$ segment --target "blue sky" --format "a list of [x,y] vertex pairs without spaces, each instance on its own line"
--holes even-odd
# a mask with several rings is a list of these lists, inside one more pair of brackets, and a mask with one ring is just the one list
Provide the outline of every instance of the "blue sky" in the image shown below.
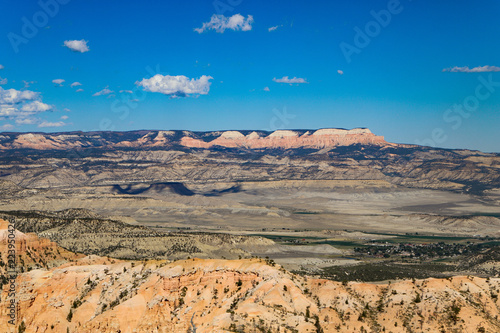
[[[394,1],[260,1],[256,0],[162,1],[48,0],[49,10],[37,1],[17,0],[0,0],[0,69],[0,131],[42,131],[166,129],[200,130],[305,128],[310,129],[329,127],[351,128],[365,127],[393,142],[417,143],[442,147],[500,151],[500,48],[499,1]],[[69,86],[78,81],[82,86]],[[25,27],[32,24],[36,31]],[[52,81],[65,80],[59,84]]]

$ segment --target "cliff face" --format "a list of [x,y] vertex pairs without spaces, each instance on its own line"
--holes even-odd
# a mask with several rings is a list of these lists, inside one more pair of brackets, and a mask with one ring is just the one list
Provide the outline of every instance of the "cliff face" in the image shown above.
[[[197,332],[389,332],[498,332],[500,328],[498,319],[500,302],[497,296],[500,285],[500,279],[486,279],[471,277],[461,277],[394,282],[389,284],[345,283],[315,279],[306,279],[290,274],[272,263],[259,260],[203,260],[195,259],[170,263],[152,262],[111,262],[98,257],[88,257],[71,264],[66,264],[50,271],[36,270],[23,274],[18,278],[19,322],[24,321],[28,332],[166,332],[188,332],[195,326]],[[7,328],[5,290],[0,305],[0,325]]]
[[382,138],[360,129],[355,131],[321,130],[311,133],[296,131],[278,131],[268,134],[256,131],[195,133],[183,131],[160,132],[156,131],[83,133],[77,134],[38,134],[44,138],[43,145],[32,143],[29,147],[39,147],[39,150],[15,149],[20,142],[15,143],[16,138],[33,134],[0,134],[0,145],[9,149],[0,150],[0,198],[5,197],[10,202],[13,195],[25,197],[36,195],[29,189],[56,188],[76,189],[83,186],[114,185],[143,184],[148,187],[153,184],[170,182],[193,183],[205,183],[283,180],[383,180],[402,187],[442,189],[480,194],[485,190],[500,188],[500,154],[461,150],[450,150],[385,143]]
[[346,146],[356,144],[389,145],[382,136],[377,136],[373,134],[367,129],[342,130],[340,129],[322,129],[312,133],[308,131],[304,133],[298,131],[280,130],[274,132],[266,136],[261,136],[257,132],[253,132],[245,136],[241,132],[233,131],[225,132],[214,140],[207,142],[194,138],[186,136],[181,139],[181,144],[188,147],[205,148],[209,148],[214,146],[231,147],[229,148],[242,147],[253,149],[272,148],[292,149],[290,148],[322,148],[340,146]]
[[351,130],[337,129],[323,129],[315,131],[302,131],[279,130],[274,132],[254,131],[228,131],[206,132],[172,131],[144,131],[122,132],[98,132],[84,133],[80,132],[47,134],[43,133],[4,133],[0,135],[0,149],[65,150],[69,149],[102,147],[109,148],[115,148],[166,147],[174,145],[180,145],[195,148],[209,148],[217,146],[232,148],[236,147],[255,148],[280,148],[284,149],[297,148],[322,148],[357,144],[388,145],[383,137],[374,135],[367,129],[360,128]]

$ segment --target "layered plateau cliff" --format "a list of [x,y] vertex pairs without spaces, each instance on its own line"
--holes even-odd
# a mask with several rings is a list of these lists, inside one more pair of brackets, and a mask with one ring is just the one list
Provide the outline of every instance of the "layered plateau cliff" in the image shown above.
[[374,135],[369,129],[363,128],[351,129],[353,130],[337,129],[303,130],[278,130],[273,132],[259,131],[226,131],[204,132],[178,131],[143,131],[121,132],[93,132],[47,133],[0,133],[0,149],[13,149],[62,150],[85,148],[107,148],[132,147],[136,148],[145,147],[167,147],[177,145],[195,148],[227,147],[231,148],[240,147],[253,149],[274,148],[282,149],[299,148],[323,148],[356,144],[389,145],[382,136]]

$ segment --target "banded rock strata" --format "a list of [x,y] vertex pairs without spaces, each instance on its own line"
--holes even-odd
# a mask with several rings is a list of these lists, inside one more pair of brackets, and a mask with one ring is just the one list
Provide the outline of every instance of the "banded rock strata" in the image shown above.
[[356,144],[389,145],[382,136],[374,135],[369,129],[359,128],[351,130],[337,129],[321,129],[316,131],[296,130],[278,130],[273,132],[257,131],[227,131],[205,132],[175,131],[143,131],[121,132],[80,132],[58,133],[0,133],[0,149],[14,149],[61,150],[97,147],[107,148],[140,147],[166,147],[176,145],[195,148],[209,148],[217,146],[230,148],[241,147],[254,149],[271,148],[289,149],[294,148],[320,148],[351,145]]

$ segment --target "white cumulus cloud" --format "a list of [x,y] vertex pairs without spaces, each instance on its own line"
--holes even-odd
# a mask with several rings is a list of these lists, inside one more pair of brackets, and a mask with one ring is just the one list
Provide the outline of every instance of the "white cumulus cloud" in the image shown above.
[[41,120],[33,116],[45,112],[50,111],[53,107],[42,102],[40,95],[38,92],[27,90],[6,89],[0,88],[0,120],[14,120],[18,125],[33,124],[37,123]]
[[54,83],[54,85],[61,86],[63,85],[61,84],[65,82],[65,80],[63,79],[55,79],[51,81],[53,82],[51,83]]
[[93,94],[92,96],[98,96],[107,95],[115,92],[111,90],[107,87],[106,87],[100,91]]
[[18,111],[14,106],[6,104],[0,104],[0,119],[2,120],[6,118],[14,118],[18,115]]
[[214,14],[209,22],[203,23],[202,28],[195,28],[194,30],[199,33],[209,30],[214,30],[219,33],[223,33],[227,29],[238,31],[251,31],[254,20],[252,15],[248,15],[246,18],[240,14],[236,14],[230,17]]
[[39,93],[27,90],[20,91],[13,89],[4,89],[0,86],[0,105],[5,104],[12,104],[10,105],[18,104],[23,102],[37,99],[39,97]]
[[295,78],[290,78],[287,76],[285,76],[279,79],[275,78],[273,78],[274,83],[275,82],[280,83],[295,84],[299,84],[308,83],[305,79],[301,78],[293,77]]
[[48,111],[52,109],[53,108],[49,105],[39,101],[32,101],[34,102],[30,102],[23,105],[20,110],[24,112],[35,113]]
[[135,83],[137,86],[142,86],[145,91],[163,93],[161,94],[169,95],[173,97],[184,97],[192,95],[205,95],[209,92],[211,83],[210,81],[213,77],[204,75],[197,79],[190,79],[184,75],[174,76],[158,74],[149,79],[144,79]]
[[83,85],[79,82],[74,82],[70,85],[72,88],[77,86],[81,86]]
[[470,73],[491,72],[500,72],[500,67],[494,66],[480,66],[472,68],[467,67],[469,66],[461,67],[456,66],[449,68],[443,69],[443,72],[463,72]]
[[80,53],[88,52],[89,50],[87,43],[89,41],[86,41],[82,39],[83,40],[70,40],[64,41],[64,46],[75,52],[82,52]]

